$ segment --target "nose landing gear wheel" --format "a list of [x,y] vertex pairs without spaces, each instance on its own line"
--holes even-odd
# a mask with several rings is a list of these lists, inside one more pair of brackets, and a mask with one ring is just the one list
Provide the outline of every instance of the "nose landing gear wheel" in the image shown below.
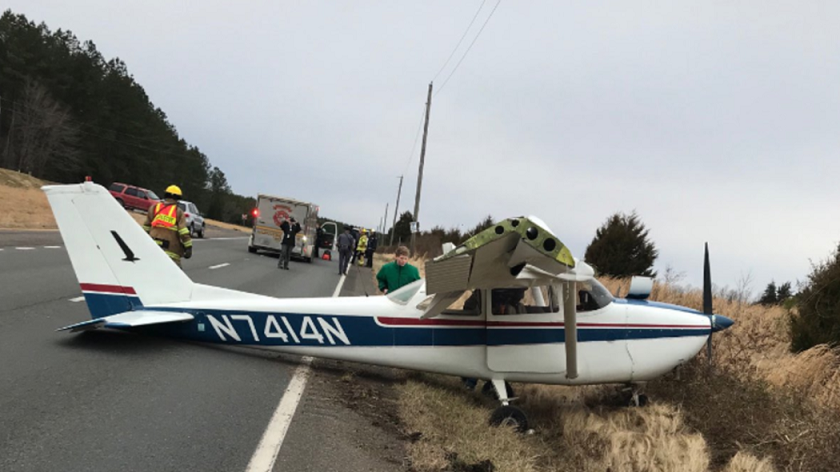
[[517,432],[522,433],[528,431],[528,421],[526,415],[519,409],[513,406],[507,405],[498,408],[493,412],[490,418],[490,425],[494,426],[513,427]]

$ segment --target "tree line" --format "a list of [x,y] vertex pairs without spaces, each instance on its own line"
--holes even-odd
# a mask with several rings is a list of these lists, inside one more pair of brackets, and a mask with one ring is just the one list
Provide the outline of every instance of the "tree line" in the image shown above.
[[154,105],[142,87],[129,72],[126,64],[118,58],[104,58],[92,40],[81,41],[70,31],[59,29],[53,32],[43,23],[38,24],[7,9],[0,18],[0,166],[54,182],[79,182],[89,175],[95,181],[106,185],[119,181],[151,189],[160,195],[169,184],[180,185],[185,198],[196,203],[208,217],[236,223],[254,206],[254,199],[237,195],[232,190],[222,170],[212,164],[200,148],[183,140],[162,109]]

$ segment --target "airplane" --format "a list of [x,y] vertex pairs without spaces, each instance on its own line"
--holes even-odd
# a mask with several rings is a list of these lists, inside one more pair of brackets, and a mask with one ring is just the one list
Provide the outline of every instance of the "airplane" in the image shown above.
[[460,246],[448,245],[445,254],[426,263],[426,278],[382,296],[282,299],[194,283],[153,241],[101,185],[88,181],[80,184],[44,187],[92,318],[60,329],[72,332],[109,328],[209,343],[246,346],[292,354],[421,371],[485,380],[485,393],[494,394],[501,405],[491,414],[490,423],[527,431],[529,423],[524,412],[510,404],[514,399],[509,382],[568,385],[625,384],[633,388],[632,400],[637,406],[644,403],[643,384],[690,360],[706,345],[711,356],[711,334],[733,325],[732,319],[712,313],[708,255],[706,248],[704,311],[649,301],[652,279],[634,278],[626,298],[616,298],[596,279],[593,267],[573,257],[569,249],[536,217],[508,218],[469,239]]

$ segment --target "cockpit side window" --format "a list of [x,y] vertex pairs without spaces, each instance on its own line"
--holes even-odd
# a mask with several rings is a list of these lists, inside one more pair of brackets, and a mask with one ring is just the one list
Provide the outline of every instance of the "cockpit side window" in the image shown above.
[[614,299],[607,289],[596,280],[593,280],[577,283],[577,301],[576,312],[580,313],[597,310],[606,306],[614,300]]
[[552,287],[548,286],[542,286],[531,288],[523,287],[496,289],[491,290],[491,314],[498,315],[530,314],[545,313],[555,313],[559,311],[558,301],[555,293]]

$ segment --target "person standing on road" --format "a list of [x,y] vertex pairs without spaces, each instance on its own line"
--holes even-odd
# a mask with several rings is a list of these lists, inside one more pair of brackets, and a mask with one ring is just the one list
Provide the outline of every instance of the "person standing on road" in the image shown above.
[[345,227],[343,233],[338,236],[337,242],[337,246],[339,253],[339,275],[347,275],[347,268],[355,247],[355,240],[352,236],[348,227]]
[[320,224],[316,224],[316,234],[314,248],[314,258],[317,259],[319,258],[319,251],[321,242],[323,238],[324,232]]
[[395,261],[384,265],[378,272],[376,277],[378,281],[379,290],[386,294],[394,291],[417,280],[421,279],[418,269],[414,266],[408,263],[409,249],[404,246],[399,246],[395,252]]
[[373,259],[373,255],[377,249],[378,243],[378,238],[375,230],[371,230],[371,233],[367,243],[367,248],[365,254],[365,266],[372,269]]
[[181,189],[175,185],[171,185],[166,189],[164,201],[149,208],[144,226],[145,230],[173,261],[181,268],[181,257],[189,259],[192,254],[192,242],[189,230],[186,226],[186,220],[183,212],[178,206],[178,200],[182,198]]
[[292,249],[296,243],[296,234],[301,231],[301,227],[299,223],[298,224],[293,216],[289,219],[283,219],[280,227],[283,232],[283,238],[281,244],[281,252],[277,267],[284,270],[289,270],[289,265]]
[[360,266],[364,265],[364,259],[366,255],[367,248],[368,242],[367,230],[362,229],[357,246],[356,251]]

